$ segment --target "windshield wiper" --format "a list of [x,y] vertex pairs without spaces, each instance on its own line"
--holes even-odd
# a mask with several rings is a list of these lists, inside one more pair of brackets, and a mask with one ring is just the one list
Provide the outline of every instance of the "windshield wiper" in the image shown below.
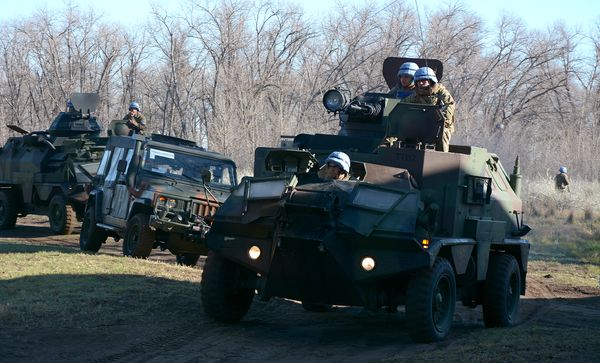
[[204,181],[188,174],[184,173],[182,173],[181,176],[185,177],[190,180],[194,181],[198,183],[204,183]]
[[145,171],[153,174],[156,175],[166,178],[172,181],[173,181],[174,184],[177,184],[177,180],[171,176],[167,175],[167,173],[163,173],[147,169],[142,169]]

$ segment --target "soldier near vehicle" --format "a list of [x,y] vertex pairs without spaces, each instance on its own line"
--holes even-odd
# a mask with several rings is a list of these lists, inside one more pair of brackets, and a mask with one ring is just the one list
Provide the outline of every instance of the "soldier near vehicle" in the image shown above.
[[123,120],[127,120],[127,125],[130,129],[129,135],[136,134],[144,134],[146,127],[146,123],[144,115],[140,111],[140,105],[136,102],[131,102],[129,106],[128,113],[124,116]]
[[454,122],[455,103],[453,98],[447,89],[439,82],[434,71],[428,67],[421,67],[415,73],[416,90],[415,94],[410,96],[404,100],[408,103],[429,104],[438,106],[444,121],[444,127],[442,137],[436,146],[436,150],[447,152],[449,151],[449,145],[451,137],[454,131]]
[[328,156],[324,162],[324,164],[319,170],[318,174],[319,178],[326,181],[335,180],[348,180],[349,178],[350,158],[346,153],[338,151],[334,151]]
[[570,191],[569,184],[570,186],[570,179],[567,173],[567,169],[564,165],[559,168],[559,173],[555,176],[554,181],[555,179],[555,189],[559,191]]
[[404,62],[400,67],[397,75],[398,77],[398,84],[393,88],[392,88],[388,94],[396,98],[404,99],[414,94],[416,89],[415,84],[414,76],[419,67],[416,63],[412,62]]

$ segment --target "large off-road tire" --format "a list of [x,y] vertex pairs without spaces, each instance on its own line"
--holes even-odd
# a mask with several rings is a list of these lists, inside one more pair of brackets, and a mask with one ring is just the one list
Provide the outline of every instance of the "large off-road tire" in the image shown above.
[[226,323],[234,323],[240,321],[245,315],[249,309],[255,294],[255,289],[244,286],[244,282],[248,279],[252,277],[252,272],[224,258],[213,251],[209,251],[204,267],[201,284],[201,297],[204,311],[209,316],[218,321]]
[[107,235],[105,230],[96,226],[95,213],[93,208],[89,208],[85,212],[79,239],[80,247],[81,251],[96,252],[99,250],[101,246],[107,239]]
[[519,308],[521,285],[520,269],[514,256],[506,254],[498,254],[490,257],[490,261],[484,287],[483,310],[484,323],[486,327],[503,327],[516,325]]
[[11,229],[15,227],[17,218],[17,208],[15,198],[12,196],[13,190],[8,190],[0,190],[0,230]]
[[314,303],[310,302],[302,301],[302,306],[306,311],[313,312],[326,312],[331,310],[332,308],[332,304]]
[[178,264],[188,266],[194,266],[196,265],[198,261],[200,256],[199,254],[183,253],[184,254],[180,254],[176,255],[176,260]]
[[452,324],[456,302],[456,282],[452,265],[444,258],[439,257],[431,269],[420,271],[411,278],[407,291],[406,304],[406,311],[407,327],[409,335],[415,342],[431,342],[443,340],[448,334]]
[[76,222],[76,213],[72,206],[67,203],[65,197],[59,194],[54,196],[49,203],[48,214],[51,231],[55,234],[60,235],[68,235],[72,233]]
[[125,235],[123,242],[123,254],[126,256],[130,256],[136,258],[147,258],[150,254],[154,244],[155,234],[149,226],[149,215],[142,213],[138,213],[129,220],[127,224]]

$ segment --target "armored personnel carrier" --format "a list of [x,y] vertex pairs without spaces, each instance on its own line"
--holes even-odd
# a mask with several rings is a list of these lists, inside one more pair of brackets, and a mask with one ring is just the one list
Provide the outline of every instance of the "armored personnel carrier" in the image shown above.
[[10,129],[23,135],[9,138],[4,146],[0,150],[0,230],[14,228],[17,218],[30,214],[48,214],[51,231],[56,234],[70,234],[73,230],[77,220],[81,220],[87,198],[86,185],[90,184],[97,168],[107,139],[100,136],[101,128],[94,114],[99,99],[97,94],[76,93],[71,95],[70,103],[66,112],[60,112],[46,131],[28,132],[15,125],[7,125]]
[[[220,154],[208,151],[187,140],[155,134],[146,137],[137,134],[132,136],[111,136],[96,176],[96,182],[88,201],[80,237],[80,248],[84,251],[97,252],[109,236],[118,240],[123,238],[123,255],[146,259],[154,248],[168,249],[176,256],[179,263],[187,265],[195,265],[201,254],[206,254],[205,235],[209,230],[213,215],[237,184],[236,167],[234,162]],[[113,129],[113,135],[118,135]]]
[[[328,110],[339,114],[341,129],[338,135],[302,134],[294,137],[293,148],[284,149],[260,148],[255,151],[255,176],[244,178],[217,213],[208,238],[209,252],[203,271],[201,292],[203,307],[207,315],[221,322],[238,322],[247,312],[255,296],[263,300],[279,297],[301,301],[307,311],[325,311],[333,305],[358,306],[374,311],[382,309],[393,312],[402,304],[405,308],[408,334],[417,342],[441,341],[449,334],[457,300],[470,307],[483,305],[484,326],[508,326],[516,323],[520,296],[525,293],[529,243],[522,237],[530,230],[523,222],[522,203],[517,193],[521,181],[517,166],[510,177],[496,155],[481,147],[452,145],[449,152],[436,151],[435,146],[444,125],[439,106],[408,104],[381,93],[367,93],[348,102],[340,90],[331,90],[324,95],[324,105]],[[350,180],[321,181],[316,173],[324,157],[334,150],[346,152],[351,158]],[[433,68],[441,80],[442,64],[437,60],[387,58],[382,70],[390,87],[394,86],[399,65],[409,60]],[[389,146],[381,146],[390,138],[397,140]]]

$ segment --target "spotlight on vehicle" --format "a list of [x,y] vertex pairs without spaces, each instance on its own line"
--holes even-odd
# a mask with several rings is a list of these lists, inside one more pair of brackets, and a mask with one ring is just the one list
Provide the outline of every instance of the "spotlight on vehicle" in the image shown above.
[[323,103],[326,109],[330,112],[338,112],[342,110],[346,107],[347,103],[347,99],[338,89],[333,89],[326,92],[323,97]]

